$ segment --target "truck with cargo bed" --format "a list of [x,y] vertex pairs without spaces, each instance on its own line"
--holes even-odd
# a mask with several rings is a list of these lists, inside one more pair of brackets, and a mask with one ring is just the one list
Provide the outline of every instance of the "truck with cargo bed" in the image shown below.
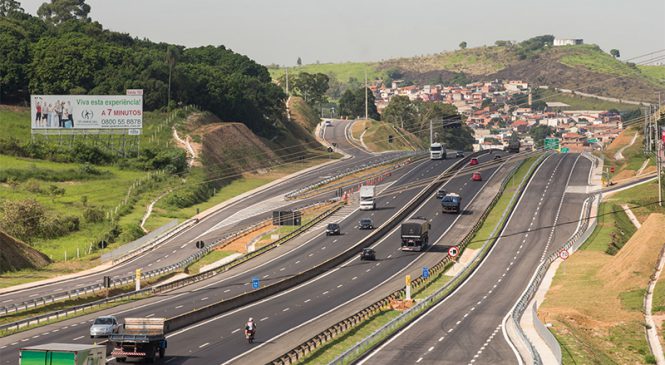
[[402,241],[400,249],[404,251],[422,251],[428,246],[428,234],[431,226],[428,220],[423,217],[415,217],[417,218],[409,219],[402,223],[401,228],[401,239]]
[[125,362],[127,358],[138,358],[145,359],[150,362],[154,361],[157,355],[162,359],[165,355],[165,350],[167,347],[167,341],[165,337],[164,318],[125,318],[122,332],[118,334],[113,334],[109,336],[109,340],[113,344],[114,348],[111,355],[115,357],[117,362]]
[[360,194],[360,203],[359,210],[375,210],[375,186],[371,185],[364,185],[366,186],[361,186],[359,196]]
[[105,346],[80,344],[50,343],[49,344],[39,345],[21,348],[19,351],[19,365],[101,365],[106,364],[106,350]]
[[449,193],[441,199],[442,211],[444,213],[460,213],[461,209],[461,200],[462,200],[461,196],[455,193]]

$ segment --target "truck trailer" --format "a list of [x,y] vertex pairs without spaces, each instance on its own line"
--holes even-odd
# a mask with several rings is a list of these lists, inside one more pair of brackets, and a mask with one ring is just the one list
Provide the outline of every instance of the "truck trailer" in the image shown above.
[[361,186],[359,196],[360,194],[360,203],[359,210],[375,210],[375,186],[371,185],[367,185],[365,186]]
[[431,227],[430,223],[426,218],[420,217],[415,217],[417,218],[410,219],[402,223],[401,228],[401,239],[402,241],[400,250],[404,251],[422,251],[428,246],[428,233]]
[[105,346],[79,344],[49,343],[50,344],[39,345],[22,348],[19,351],[19,365],[101,365],[106,364],[106,350]]
[[445,145],[436,142],[431,144],[430,149],[430,158],[431,160],[435,160],[446,159],[447,152],[446,149]]
[[127,358],[140,358],[153,362],[158,354],[161,359],[165,356],[165,350],[167,347],[164,328],[165,318],[126,318],[123,327],[123,331],[118,334],[113,334],[109,336],[109,341],[113,342],[114,348],[111,355],[115,357],[117,362],[125,362]]

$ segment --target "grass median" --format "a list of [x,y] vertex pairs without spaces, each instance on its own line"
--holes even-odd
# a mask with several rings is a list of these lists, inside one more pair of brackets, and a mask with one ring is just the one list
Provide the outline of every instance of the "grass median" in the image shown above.
[[[314,351],[302,362],[308,364],[327,364],[352,346],[358,343],[399,315],[399,312],[390,309],[386,309],[333,341]],[[477,260],[470,263],[471,267],[461,275],[453,277],[445,274],[454,265],[451,263],[447,264],[444,269],[435,274],[420,287],[414,290],[413,297],[417,303],[435,294],[437,299],[433,301],[432,305],[445,297],[461,283],[462,283],[473,270],[482,260]],[[530,168],[536,161],[538,157],[532,157],[524,162],[512,177],[501,196],[505,201],[499,211],[496,206],[491,211],[497,217],[490,221],[486,219],[474,237],[477,237],[479,232],[485,230],[487,238],[499,222],[500,218],[508,207],[508,203],[514,195],[519,191],[522,179],[526,176]],[[374,340],[374,344],[379,342],[391,335],[391,333],[385,333],[384,335]],[[429,308],[428,307],[417,313],[412,313],[413,318]],[[486,253],[492,245],[488,245],[485,249]],[[369,343],[367,350],[373,345]]]

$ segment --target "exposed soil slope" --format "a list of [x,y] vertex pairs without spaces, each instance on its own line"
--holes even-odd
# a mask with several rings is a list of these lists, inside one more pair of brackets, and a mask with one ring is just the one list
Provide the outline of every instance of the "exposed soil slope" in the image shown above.
[[0,231],[0,273],[10,271],[33,268],[32,269],[42,267],[50,263],[49,258],[45,255],[36,250],[33,249],[26,244],[18,240],[2,231]]

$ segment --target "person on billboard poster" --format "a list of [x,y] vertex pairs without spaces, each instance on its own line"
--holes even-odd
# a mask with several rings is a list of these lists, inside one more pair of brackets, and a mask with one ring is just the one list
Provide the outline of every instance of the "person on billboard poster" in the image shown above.
[[68,119],[71,123],[71,128],[74,128],[73,109],[72,111],[71,101],[67,101],[67,111],[68,109],[67,115]]
[[42,106],[40,101],[37,101],[36,106],[36,115],[34,123],[35,123],[35,127],[42,127]]
[[48,107],[46,102],[44,101],[42,113],[41,118],[41,127],[46,127],[49,119],[48,113],[49,113]]
[[57,100],[55,104],[54,109],[56,113],[58,122],[58,126],[59,128],[63,128],[64,127],[63,122],[63,117],[62,119],[63,113],[63,107],[60,101],[61,100]]
[[58,115],[57,117],[57,113],[53,104],[49,104],[48,111],[49,109],[49,115],[48,128],[53,128],[56,126]]

